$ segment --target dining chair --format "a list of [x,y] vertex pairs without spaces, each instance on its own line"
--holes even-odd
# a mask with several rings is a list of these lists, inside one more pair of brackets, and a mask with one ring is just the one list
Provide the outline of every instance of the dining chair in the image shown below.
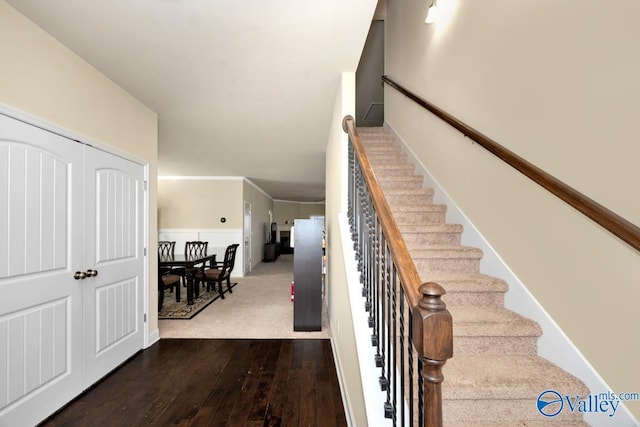
[[159,241],[158,244],[158,251],[160,256],[165,256],[174,255],[175,249],[175,241]]
[[[184,252],[185,256],[200,256],[208,254],[208,242],[198,241],[186,241]],[[186,286],[186,271],[183,267],[181,269],[174,271],[182,277],[183,281],[183,286]],[[204,264],[200,269],[208,268]]]
[[163,272],[161,268],[159,267],[160,263],[160,254],[158,254],[158,312],[162,309],[164,298],[165,289],[169,289],[173,292],[175,288],[175,292],[176,302],[180,302],[180,282],[181,284],[180,276],[175,274],[171,274],[168,272]]
[[224,260],[221,262],[212,263],[211,268],[199,270],[195,275],[195,279],[199,282],[206,283],[206,290],[208,291],[215,288],[214,286],[217,282],[218,289],[221,299],[224,299],[224,293],[222,289],[222,282],[226,280],[228,292],[232,293],[230,277],[235,264],[235,258],[237,249],[240,244],[233,244],[226,247]]
[[189,255],[195,256],[200,255],[207,255],[208,242],[198,241],[187,241],[185,244],[184,254],[188,256]]
[[[174,256],[175,246],[175,241],[158,241],[158,253],[160,257]],[[161,272],[166,273],[172,270],[171,268],[163,268]]]

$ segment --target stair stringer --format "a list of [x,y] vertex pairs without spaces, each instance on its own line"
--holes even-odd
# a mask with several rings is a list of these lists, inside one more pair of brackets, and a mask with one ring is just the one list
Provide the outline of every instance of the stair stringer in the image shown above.
[[[424,176],[424,186],[434,190],[433,203],[447,205],[446,223],[462,224],[464,231],[461,237],[461,245],[478,248],[483,251],[480,268],[483,273],[502,279],[508,284],[509,290],[505,293],[504,302],[505,308],[537,322],[544,332],[538,339],[537,354],[582,381],[589,388],[591,395],[614,390],[610,387],[560,327],[495,250],[417,157],[391,125],[385,122],[384,128],[407,155],[408,162],[416,166],[415,173]],[[592,425],[604,426],[640,425],[624,404],[622,401],[614,417],[604,417],[600,414],[584,413],[584,421]]]

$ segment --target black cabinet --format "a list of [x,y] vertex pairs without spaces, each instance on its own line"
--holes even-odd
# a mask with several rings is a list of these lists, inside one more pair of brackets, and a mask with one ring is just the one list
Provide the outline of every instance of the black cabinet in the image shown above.
[[266,262],[272,262],[276,260],[279,254],[278,248],[276,243],[266,243],[264,246],[264,257],[263,261]]
[[320,331],[322,322],[323,272],[323,237],[324,221],[320,219],[306,219],[300,220],[296,219],[294,223],[294,281],[295,285],[294,308],[294,331]]

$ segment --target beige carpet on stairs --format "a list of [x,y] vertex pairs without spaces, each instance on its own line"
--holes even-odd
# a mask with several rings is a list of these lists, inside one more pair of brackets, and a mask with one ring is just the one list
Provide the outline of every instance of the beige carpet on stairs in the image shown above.
[[293,332],[293,305],[290,299],[290,285],[293,278],[293,255],[283,254],[274,262],[258,264],[251,273],[243,277],[236,277],[232,280],[239,283],[233,288],[233,294],[225,293],[225,299],[218,299],[190,320],[159,320],[160,338],[235,338],[258,339],[264,338],[283,339],[320,339],[331,338],[326,309],[323,311],[322,330],[317,332]]
[[583,383],[543,358],[537,356],[537,340],[541,333],[540,327],[534,322],[506,309],[504,305],[504,294],[509,287],[502,280],[482,274],[480,270],[481,250],[461,245],[462,225],[445,223],[447,206],[433,204],[433,189],[423,188],[424,177],[416,175],[404,152],[382,128],[357,128],[365,150],[409,249],[422,280],[440,283],[447,291],[444,299],[454,319],[454,357],[444,366],[443,400],[444,426],[499,426],[586,425],[579,414],[564,410],[554,418],[546,418],[537,411],[536,402],[541,392],[551,389],[573,394],[587,395],[589,391]]

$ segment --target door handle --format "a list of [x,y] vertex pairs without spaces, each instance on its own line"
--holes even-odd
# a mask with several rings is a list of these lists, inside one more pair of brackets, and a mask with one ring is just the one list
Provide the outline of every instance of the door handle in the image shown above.
[[86,276],[89,277],[94,277],[98,275],[98,270],[88,269],[86,273]]
[[73,276],[75,280],[82,280],[86,278],[87,276],[85,272],[77,271]]

